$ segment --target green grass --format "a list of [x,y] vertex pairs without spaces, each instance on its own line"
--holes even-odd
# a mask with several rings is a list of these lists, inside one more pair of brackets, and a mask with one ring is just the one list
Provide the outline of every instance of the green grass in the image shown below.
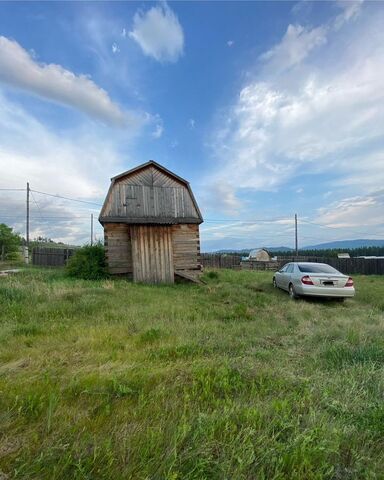
[[289,301],[288,294],[272,289],[270,272],[222,271],[205,274],[206,285],[149,286],[132,284],[124,280],[83,281],[66,278],[60,270],[40,270],[31,268],[18,275],[0,278],[0,478],[31,479],[235,480],[248,479],[384,479],[384,277],[355,277],[357,297],[344,303],[314,300]]

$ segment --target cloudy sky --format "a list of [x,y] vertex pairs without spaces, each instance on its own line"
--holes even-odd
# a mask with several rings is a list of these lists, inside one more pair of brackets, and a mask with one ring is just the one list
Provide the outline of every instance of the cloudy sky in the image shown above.
[[[384,239],[384,3],[376,2],[190,2],[0,3],[0,220],[25,232],[25,192],[3,189],[23,189],[29,180],[33,192],[31,200],[32,236],[42,235],[80,245],[89,240],[90,213],[97,217],[112,176],[152,158],[190,181],[206,222],[201,226],[202,250],[267,246],[293,245],[293,214],[298,213],[300,246],[334,240],[359,238]],[[41,192],[82,200],[77,202],[46,195]],[[103,231],[96,221],[95,235],[100,239]]]

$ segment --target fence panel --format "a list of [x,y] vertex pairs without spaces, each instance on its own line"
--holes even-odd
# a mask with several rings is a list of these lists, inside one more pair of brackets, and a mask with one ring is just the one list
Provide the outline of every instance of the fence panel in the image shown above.
[[269,270],[274,271],[278,270],[287,263],[294,261],[323,263],[327,263],[346,275],[360,274],[369,275],[384,275],[384,259],[345,258],[327,257],[307,257],[301,256],[297,257],[291,256],[278,257],[277,261],[264,262],[256,261],[241,261],[241,257],[236,255],[212,254],[201,254],[201,260],[203,267],[210,268],[236,268],[256,270]]
[[40,266],[54,266],[61,267],[66,265],[67,261],[74,253],[77,249],[63,248],[35,247],[32,250],[32,264]]
[[288,262],[295,261],[312,262],[329,264],[341,272],[347,275],[359,274],[370,275],[384,275],[384,259],[375,259],[353,258],[320,257],[301,257],[298,259],[294,257],[278,257],[278,261],[281,267]]
[[241,257],[237,255],[217,254],[212,254],[202,253],[201,256],[201,262],[203,267],[210,268],[240,268]]

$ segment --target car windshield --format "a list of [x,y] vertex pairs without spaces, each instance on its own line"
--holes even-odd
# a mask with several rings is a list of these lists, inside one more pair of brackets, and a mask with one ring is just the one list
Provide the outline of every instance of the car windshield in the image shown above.
[[337,270],[330,266],[325,264],[299,264],[298,267],[300,272],[307,273],[317,273],[334,274],[339,273]]

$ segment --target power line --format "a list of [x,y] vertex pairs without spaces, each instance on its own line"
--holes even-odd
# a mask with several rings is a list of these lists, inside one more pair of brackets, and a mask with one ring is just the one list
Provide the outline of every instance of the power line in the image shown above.
[[57,198],[73,201],[86,204],[96,205],[100,207],[103,205],[98,203],[82,200],[59,195],[57,194],[52,194],[35,190],[30,190],[32,191],[35,193],[36,193],[52,197]]
[[24,191],[27,189],[23,188],[0,188],[0,191]]
[[40,207],[35,198],[32,191],[31,190],[31,195],[33,200],[37,207],[39,212],[39,214],[42,220],[44,220],[44,217],[43,219]]
[[[47,223],[49,224],[50,222],[46,222],[46,220],[43,216],[41,210],[41,209],[34,196],[32,190],[31,193],[32,198],[38,209],[39,214],[41,219],[45,226],[45,230],[46,229],[46,225]],[[48,229],[48,233],[49,233],[51,238],[53,237],[52,232],[49,227]]]
[[[294,220],[285,216],[284,217],[249,219],[245,220],[235,219],[213,219],[209,218],[204,220],[204,224],[218,224],[233,223],[235,226],[265,224],[277,224],[282,221],[286,222],[287,227],[290,225],[294,225]],[[41,209],[34,196],[32,195],[33,200],[37,207],[40,218],[43,223],[49,223],[49,220],[62,221],[88,219],[90,215],[70,215],[52,214],[42,215]],[[74,198],[56,194],[29,189],[29,191],[42,195],[74,202],[101,207],[103,205],[98,203]],[[347,230],[357,235],[367,235],[367,232],[363,232],[355,230],[351,227],[335,227],[306,220],[300,219],[300,223],[312,225],[333,230],[333,231],[337,230],[341,233],[343,230]],[[1,218],[7,218],[15,220],[23,217],[16,215],[9,215],[8,210],[6,215],[0,214]],[[0,191],[26,191],[25,188],[14,189],[12,188],[0,188]],[[271,234],[271,238],[275,238],[277,236],[290,236],[284,232],[278,232]],[[370,233],[369,236],[372,236],[381,238],[384,235]],[[35,216],[30,218],[36,221]],[[236,238],[232,234],[230,238]],[[90,208],[90,210],[95,210],[95,208]],[[201,231],[204,232],[204,226]],[[301,236],[301,238],[309,238],[305,237]]]

